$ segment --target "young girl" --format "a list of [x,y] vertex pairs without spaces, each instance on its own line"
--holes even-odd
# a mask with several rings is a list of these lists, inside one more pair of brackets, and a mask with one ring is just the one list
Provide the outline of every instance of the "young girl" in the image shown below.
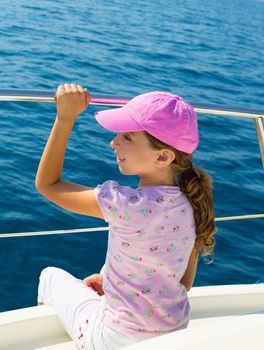
[[121,185],[114,181],[108,181],[94,188],[67,182],[61,179],[66,145],[77,116],[88,107],[91,97],[86,89],[74,84],[67,84],[58,87],[56,94],[57,116],[40,162],[36,178],[36,187],[39,192],[53,202],[70,211],[103,219],[109,223],[109,240],[104,272],[90,276],[81,281],[61,269],[50,267],[43,270],[40,277],[38,300],[40,304],[49,304],[53,306],[66,329],[80,349],[117,349],[144,339],[160,335],[187,327],[189,317],[189,307],[187,292],[192,286],[196,271],[198,252],[204,255],[213,254],[215,225],[211,182],[207,174],[191,166],[192,154],[197,147],[199,140],[196,114],[191,106],[179,96],[163,92],[151,92],[136,97],[121,108],[98,112],[95,117],[101,125],[117,134],[110,144],[116,155],[119,170],[126,175],[139,175],[139,184],[137,188]]

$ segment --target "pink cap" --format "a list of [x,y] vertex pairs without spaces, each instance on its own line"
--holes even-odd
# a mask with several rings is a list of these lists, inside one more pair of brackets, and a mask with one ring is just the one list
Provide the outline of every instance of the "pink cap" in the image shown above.
[[120,132],[146,131],[153,136],[176,149],[184,152],[190,154],[198,147],[199,141],[198,124],[196,114],[192,106],[180,97],[166,92],[150,92],[138,96],[129,101],[124,107],[96,112],[95,117],[100,124],[105,128],[111,131]]

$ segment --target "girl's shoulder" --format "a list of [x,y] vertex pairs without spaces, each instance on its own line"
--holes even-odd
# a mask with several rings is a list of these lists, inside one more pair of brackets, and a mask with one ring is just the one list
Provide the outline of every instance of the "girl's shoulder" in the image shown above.
[[126,197],[131,201],[136,201],[144,198],[150,201],[152,200],[158,202],[170,200],[172,202],[176,200],[176,198],[185,197],[180,190],[178,186],[145,186],[133,187],[126,185],[120,185],[117,181],[113,180],[109,180],[98,186],[94,189],[104,194],[109,195],[120,196],[124,198]]

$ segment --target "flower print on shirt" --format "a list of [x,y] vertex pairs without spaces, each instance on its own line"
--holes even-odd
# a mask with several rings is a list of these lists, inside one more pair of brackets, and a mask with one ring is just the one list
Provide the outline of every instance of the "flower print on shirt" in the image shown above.
[[159,294],[164,297],[167,297],[169,295],[169,291],[167,287],[166,286],[162,287],[159,291]]
[[164,229],[164,226],[160,224],[158,225],[156,225],[154,231],[155,229],[155,233],[158,235],[161,234]]
[[119,215],[119,218],[123,220],[123,221],[127,221],[131,220],[131,218],[127,211],[126,211],[121,215]]
[[152,212],[150,209],[146,208],[142,209],[141,208],[140,212],[143,217],[149,217]]
[[173,232],[177,232],[180,231],[180,227],[181,226],[177,225],[173,227]]
[[176,196],[171,196],[173,197],[169,198],[169,202],[174,204],[175,202],[176,204],[177,198]]
[[114,255],[114,260],[119,264],[120,264],[122,263],[122,259],[120,254],[116,254],[118,255]]
[[149,294],[151,292],[150,287],[143,287],[141,291],[143,295],[144,294]]
[[126,311],[126,314],[130,317],[134,317],[134,313],[130,311]]
[[130,244],[129,242],[123,241],[121,244],[122,248],[127,249],[129,248]]
[[136,231],[135,232],[140,239],[144,238],[143,237],[146,233],[144,229],[139,229]]
[[108,210],[110,211],[110,216],[113,218],[111,219],[116,219],[118,214],[118,209],[114,207],[110,206],[108,206]]
[[132,292],[128,294],[128,297],[130,301],[136,301],[134,300],[140,296],[139,293],[133,292]]
[[179,304],[178,302],[178,307],[181,311],[182,310],[185,308],[186,304],[184,302],[180,302]]
[[139,187],[138,189],[137,187],[137,191],[140,195],[141,194],[143,193],[143,189]]
[[[192,208],[186,196],[180,195],[178,190],[157,187],[134,189],[128,186],[121,186],[117,189],[116,183],[112,181],[111,183],[97,187],[96,191],[98,202],[109,225],[109,243],[106,262],[106,270],[104,282],[104,289],[109,294],[103,307],[105,324],[121,332],[140,336],[138,332],[142,332],[142,336],[147,337],[167,332],[186,325],[188,321],[188,313],[184,316],[185,310],[189,311],[186,290],[180,287],[180,278],[184,273],[191,249],[195,240],[195,226]],[[181,310],[177,306],[180,300],[184,301],[185,309]]]
[[171,318],[171,314],[166,314],[160,317],[164,318],[162,319],[170,319]]
[[120,188],[119,184],[115,184],[117,185],[113,185],[112,190],[116,192],[118,192]]
[[130,259],[133,261],[138,262],[142,262],[143,260],[143,258],[139,256],[130,256]]
[[157,252],[159,250],[159,246],[156,244],[152,244],[149,249],[150,252]]
[[187,212],[187,210],[188,209],[184,208],[181,210],[181,214],[184,216],[186,216]]
[[136,278],[136,274],[134,273],[131,273],[127,274],[127,275],[130,280],[135,280]]
[[184,262],[184,258],[182,257],[178,259],[179,264],[180,263],[183,263]]
[[102,199],[106,199],[110,197],[111,195],[111,193],[107,191],[103,192],[102,195],[101,193]]
[[129,203],[133,204],[138,202],[139,200],[138,196],[134,195],[132,195],[131,197],[130,195],[129,202]]
[[165,211],[163,214],[163,219],[165,220],[169,218],[170,217],[169,212],[170,211]]
[[122,281],[117,281],[117,286],[120,288],[125,288],[126,286],[124,282]]
[[154,312],[152,308],[150,307],[148,307],[148,308],[144,310],[144,312],[145,316],[149,318],[150,317],[152,317]]
[[119,325],[120,323],[120,321],[118,320],[112,320],[112,324],[115,325]]
[[152,277],[153,275],[156,271],[157,270],[153,268],[149,268],[145,270],[145,275],[149,276],[147,277]]
[[159,203],[163,203],[164,201],[164,197],[161,195],[157,195],[154,197],[156,202]]
[[170,243],[170,244],[167,248],[167,252],[171,254],[176,251],[174,250],[176,249],[175,246],[174,242]]
[[181,240],[180,240],[183,245],[186,245],[188,242],[188,238],[189,240],[188,236],[184,236],[186,237],[182,237]]
[[158,259],[157,266],[162,267],[166,266],[166,265],[165,261],[164,261],[160,259],[159,261]]

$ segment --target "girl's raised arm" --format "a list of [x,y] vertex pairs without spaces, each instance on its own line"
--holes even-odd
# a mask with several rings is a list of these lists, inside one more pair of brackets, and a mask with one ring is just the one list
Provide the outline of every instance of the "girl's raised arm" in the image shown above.
[[81,113],[88,107],[91,97],[86,89],[83,89],[80,85],[72,84],[66,84],[58,87],[56,94],[57,110],[57,116],[41,158],[36,176],[36,188],[41,194],[51,201],[67,210],[80,214],[97,217],[103,219],[103,215],[97,202],[93,188],[88,187],[73,183],[66,182],[61,179],[67,142],[77,117]]

